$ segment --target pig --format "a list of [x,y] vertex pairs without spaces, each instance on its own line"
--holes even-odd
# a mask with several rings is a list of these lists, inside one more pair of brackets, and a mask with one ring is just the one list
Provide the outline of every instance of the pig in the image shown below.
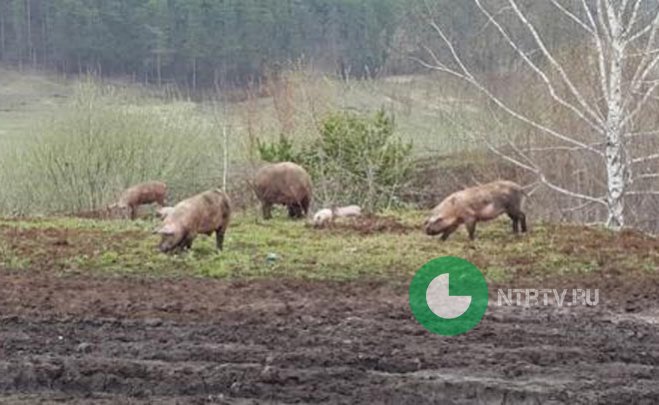
[[474,241],[477,222],[491,220],[505,213],[511,218],[513,233],[519,233],[520,224],[522,233],[527,231],[526,217],[521,208],[525,194],[521,186],[511,181],[499,180],[490,183],[468,188],[450,195],[432,210],[431,214],[425,221],[423,227],[426,234],[431,235],[442,234],[441,239],[446,240],[461,224],[465,224],[470,239]]
[[312,223],[314,227],[322,227],[327,225],[333,222],[334,215],[331,209],[326,208],[320,210],[315,214],[313,218]]
[[361,216],[361,207],[354,205],[349,205],[351,206],[326,208],[320,210],[315,214],[313,218],[312,223],[315,227],[323,227],[329,224],[333,224],[336,218],[343,218],[356,217]]
[[214,231],[216,235],[216,247],[220,252],[223,248],[224,237],[231,217],[231,204],[227,195],[219,189],[207,191],[184,200],[177,204],[171,213],[164,218],[162,225],[156,232],[161,235],[161,241],[158,247],[164,253],[190,249],[197,234],[211,235]]
[[173,212],[174,208],[175,207],[165,206],[163,207],[161,207],[156,210],[156,214],[158,218],[163,219],[165,218]]
[[263,217],[267,220],[271,218],[271,212],[273,204],[281,204],[287,206],[289,218],[302,218],[307,216],[312,197],[312,183],[311,178],[304,168],[292,162],[281,162],[283,163],[270,164],[260,169],[256,174],[254,182],[254,188],[257,198],[261,201]]
[[119,209],[122,213],[128,210],[130,214],[130,219],[134,220],[136,218],[138,207],[141,205],[156,203],[160,206],[164,206],[167,193],[167,187],[165,183],[157,181],[152,181],[138,184],[126,189],[121,195],[118,202],[109,207],[110,210]]
[[333,209],[333,213],[335,217],[356,217],[361,216],[361,212],[362,212],[361,208],[357,205],[350,205],[348,206],[335,208]]

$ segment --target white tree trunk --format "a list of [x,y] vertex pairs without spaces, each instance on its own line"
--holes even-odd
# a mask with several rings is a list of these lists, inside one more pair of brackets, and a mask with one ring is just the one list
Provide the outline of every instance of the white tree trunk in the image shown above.
[[[533,147],[516,145],[514,139],[508,139],[505,151],[495,142],[490,142],[489,131],[472,130],[475,138],[482,140],[488,148],[503,159],[537,175],[541,183],[566,196],[584,201],[577,209],[598,204],[606,209],[608,227],[618,230],[627,225],[625,215],[625,196],[659,196],[659,190],[653,188],[648,179],[659,179],[659,171],[650,163],[659,159],[659,153],[640,144],[641,134],[659,136],[655,123],[640,118],[653,115],[658,101],[659,79],[656,72],[659,63],[659,8],[650,6],[641,0],[550,0],[562,19],[572,21],[585,37],[593,40],[593,70],[590,80],[571,75],[589,73],[572,70],[570,65],[574,60],[562,60],[554,55],[555,51],[546,41],[533,19],[526,15],[532,12],[521,0],[494,1],[473,0],[484,17],[544,89],[548,97],[578,124],[597,135],[598,139],[576,136],[552,123],[537,119],[533,114],[499,96],[488,87],[487,82],[474,75],[461,56],[461,51],[432,16],[443,11],[432,7],[432,2],[425,2],[429,26],[437,35],[439,46],[422,45],[427,57],[411,57],[423,66],[465,81],[501,110],[555,144],[546,145],[540,144],[541,148],[552,150],[582,151],[584,159],[596,159],[599,168],[605,168],[605,190],[583,192],[579,186],[564,186],[553,182],[544,172],[552,170],[547,162],[539,162],[533,158]],[[516,16],[523,29],[506,27],[507,20],[500,16],[504,9]],[[534,44],[535,57],[511,32],[521,35],[527,34]],[[507,6],[496,12],[489,9],[503,3]],[[639,150],[647,155],[638,157]],[[592,89],[592,82],[600,85]],[[639,170],[631,170],[638,164]],[[604,173],[593,174],[604,177]]]
[[627,169],[624,157],[625,148],[623,142],[623,120],[624,116],[622,90],[624,47],[622,40],[622,29],[616,20],[611,18],[611,49],[609,79],[609,96],[607,110],[605,134],[606,140],[605,161],[607,176],[607,203],[608,215],[607,226],[613,229],[620,229],[625,225],[624,216],[624,206],[625,176]]

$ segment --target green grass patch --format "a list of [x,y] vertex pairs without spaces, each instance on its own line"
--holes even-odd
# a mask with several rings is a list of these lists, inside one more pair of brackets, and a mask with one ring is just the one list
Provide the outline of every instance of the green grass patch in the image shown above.
[[[449,255],[463,257],[477,265],[491,282],[501,283],[522,278],[539,278],[570,275],[578,276],[603,272],[614,273],[627,272],[656,273],[659,266],[659,244],[656,240],[638,233],[618,234],[604,230],[566,225],[536,224],[528,235],[516,236],[511,233],[509,221],[503,219],[479,226],[476,242],[469,241],[464,230],[460,230],[445,243],[423,234],[418,226],[424,214],[418,211],[400,211],[360,222],[346,222],[329,229],[315,229],[300,221],[291,221],[281,216],[267,222],[248,214],[237,214],[227,233],[224,252],[219,253],[215,250],[213,237],[199,236],[190,251],[177,255],[162,254],[157,249],[159,238],[151,232],[156,226],[156,221],[103,221],[68,218],[53,218],[0,221],[0,267],[81,274],[145,275],[154,276],[191,276],[236,279],[265,278],[292,278],[322,280],[386,279],[407,279],[427,261],[436,257]],[[384,219],[399,225],[391,230],[374,231],[367,226],[369,220],[379,221]]]

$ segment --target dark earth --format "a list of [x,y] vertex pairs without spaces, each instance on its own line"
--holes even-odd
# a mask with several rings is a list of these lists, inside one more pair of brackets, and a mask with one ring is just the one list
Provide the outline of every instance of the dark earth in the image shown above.
[[[144,404],[263,403],[389,403],[393,404],[468,403],[659,403],[659,282],[586,279],[576,287],[600,286],[600,305],[581,307],[496,307],[496,295],[479,327],[460,337],[442,337],[429,334],[412,318],[407,302],[407,281],[316,282],[296,281],[227,281],[187,278],[176,279],[110,278],[0,271],[0,403]],[[572,288],[578,280],[561,281]]]

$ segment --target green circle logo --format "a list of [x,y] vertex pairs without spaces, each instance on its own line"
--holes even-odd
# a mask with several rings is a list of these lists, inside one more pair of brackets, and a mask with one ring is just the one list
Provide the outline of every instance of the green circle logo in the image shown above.
[[484,276],[478,268],[468,261],[461,258],[448,256],[431,260],[421,267],[415,275],[410,285],[409,294],[410,307],[417,321],[429,331],[433,333],[448,336],[463,334],[474,328],[481,320],[487,308],[488,300],[488,288]]

